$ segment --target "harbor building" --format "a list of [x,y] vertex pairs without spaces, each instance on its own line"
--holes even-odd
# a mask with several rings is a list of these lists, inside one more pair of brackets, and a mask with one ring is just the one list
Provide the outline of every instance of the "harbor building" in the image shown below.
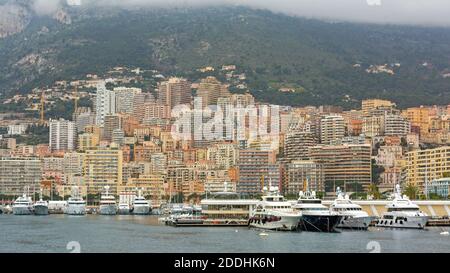
[[308,189],[312,191],[320,192],[324,192],[324,170],[322,164],[318,164],[312,161],[304,160],[294,160],[287,164],[286,165],[286,169],[284,174],[284,178],[283,191],[285,194],[296,195],[301,191],[306,191],[306,182],[308,185]]
[[450,177],[446,177],[446,178],[437,179],[430,182],[427,188],[428,193],[428,197],[430,194],[434,194],[446,199],[449,198],[450,190]]
[[0,194],[5,195],[15,195],[13,196],[23,195],[25,187],[29,187],[30,193],[39,191],[43,170],[43,165],[41,160],[37,158],[33,158],[29,157],[25,158],[13,157],[2,157],[0,160]]
[[276,162],[276,155],[274,151],[266,151],[247,149],[249,150],[240,150],[238,163],[239,177],[237,185],[237,192],[244,194],[260,194],[264,186],[268,186],[270,181],[273,186],[280,186],[280,166]]
[[350,144],[345,144],[343,145],[320,145],[310,148],[310,160],[323,165],[325,190],[327,193],[334,192],[338,185],[345,192],[357,192],[366,191],[371,182],[371,145],[369,144],[358,145]]
[[409,152],[406,154],[407,168],[407,173],[406,182],[418,187],[421,193],[425,193],[428,185],[431,181],[443,178],[450,173],[450,145],[437,148],[424,150],[418,150]]
[[115,148],[101,148],[93,150],[87,150],[83,160],[83,173],[88,189],[88,193],[97,194],[101,192],[105,186],[109,186],[111,194],[117,194],[118,186],[122,185],[122,178],[123,156],[122,150]]

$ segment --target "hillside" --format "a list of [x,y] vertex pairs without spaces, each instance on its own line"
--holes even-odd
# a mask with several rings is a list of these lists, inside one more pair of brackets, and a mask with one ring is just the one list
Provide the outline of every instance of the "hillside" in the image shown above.
[[[175,74],[189,77],[194,81],[196,76],[195,70],[201,67],[235,64],[246,72],[250,90],[260,99],[282,104],[298,105],[315,104],[334,104],[351,107],[359,104],[359,100],[369,97],[380,97],[394,100],[401,106],[450,103],[450,29],[401,26],[387,26],[341,23],[332,23],[293,17],[240,7],[188,9],[145,9],[134,10],[74,8],[65,7],[63,20],[59,17],[39,17],[32,14],[21,21],[30,22],[14,33],[0,40],[0,91],[5,97],[18,91],[24,93],[29,92],[32,88],[49,84],[58,79],[71,79],[90,73],[100,73],[112,67],[122,65],[157,69],[167,74]],[[293,92],[279,92],[278,88],[291,88]]]

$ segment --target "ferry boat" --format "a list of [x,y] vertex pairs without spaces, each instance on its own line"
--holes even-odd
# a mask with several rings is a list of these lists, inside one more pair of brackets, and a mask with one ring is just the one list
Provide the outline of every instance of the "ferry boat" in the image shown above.
[[33,205],[31,197],[27,196],[27,195],[25,192],[23,195],[17,198],[13,204],[12,209],[14,215],[29,215],[33,214]]
[[330,206],[330,211],[338,215],[343,217],[336,227],[343,229],[356,229],[367,230],[370,224],[374,219],[374,217],[369,216],[367,212],[363,211],[361,206],[353,203],[350,199],[348,195],[344,195],[338,186],[336,191],[337,197]]
[[49,207],[48,202],[43,200],[42,195],[42,189],[40,189],[40,197],[39,201],[37,201],[34,205],[34,214],[37,215],[48,215],[49,213]]
[[317,198],[315,191],[309,191],[303,192],[302,190],[299,194],[299,198],[293,206],[294,210],[298,211],[302,213],[302,217],[299,223],[299,229],[303,231],[324,232],[334,232],[336,227],[341,221],[342,217],[331,211],[327,207],[322,204],[322,200]]
[[101,215],[116,215],[117,213],[117,209],[115,197],[113,195],[109,194],[109,186],[105,186],[105,191],[101,196],[100,202],[99,213]]
[[79,192],[79,188],[75,186],[73,187],[72,188],[72,192],[71,196],[68,200],[66,209],[65,213],[69,215],[85,215],[86,213],[86,203],[81,196]]
[[249,220],[249,226],[257,228],[272,230],[289,231],[296,230],[302,215],[301,212],[294,211],[290,202],[286,201],[282,195],[280,195],[278,187],[269,186],[269,188],[265,187],[263,188],[267,195],[262,196],[262,201],[258,202],[252,216]]
[[396,185],[396,190],[394,193],[394,200],[386,205],[387,211],[382,216],[378,221],[377,219],[375,226],[378,227],[401,228],[424,229],[430,217],[426,214],[420,210],[419,206],[411,202],[407,196],[401,194],[401,189],[399,184]]
[[138,196],[135,197],[133,203],[133,214],[138,215],[148,215],[150,212],[150,205],[148,201],[142,195],[141,190],[138,191]]
[[224,183],[224,191],[213,193],[205,199],[201,200],[201,215],[204,220],[202,224],[210,226],[249,226],[249,218],[250,218],[254,209],[259,201],[255,199],[242,199],[238,193],[229,191],[228,192],[227,183]]

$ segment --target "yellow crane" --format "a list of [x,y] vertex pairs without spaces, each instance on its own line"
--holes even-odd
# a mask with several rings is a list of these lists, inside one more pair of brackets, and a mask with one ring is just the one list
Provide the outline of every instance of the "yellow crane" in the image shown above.
[[40,105],[40,124],[43,125],[44,125],[45,121],[44,119],[45,107],[45,90],[42,90],[41,94]]

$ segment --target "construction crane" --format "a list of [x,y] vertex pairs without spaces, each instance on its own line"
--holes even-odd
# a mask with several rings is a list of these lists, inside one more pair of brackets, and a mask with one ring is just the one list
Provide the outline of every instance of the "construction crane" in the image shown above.
[[45,123],[44,117],[45,109],[45,90],[42,90],[41,94],[40,105],[40,125],[44,125]]

